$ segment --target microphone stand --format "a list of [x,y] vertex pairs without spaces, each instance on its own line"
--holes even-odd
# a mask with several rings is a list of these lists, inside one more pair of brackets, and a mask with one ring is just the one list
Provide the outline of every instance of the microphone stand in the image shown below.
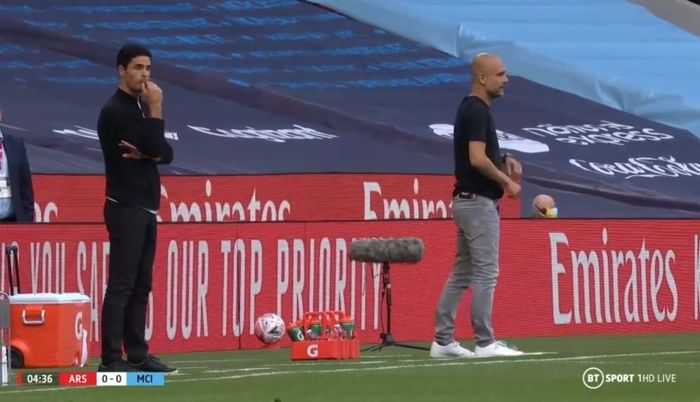
[[380,333],[381,342],[379,344],[365,348],[363,351],[380,351],[385,347],[390,346],[394,346],[422,350],[428,350],[430,348],[400,343],[397,343],[394,339],[391,329],[392,305],[392,291],[390,277],[390,264],[387,262],[383,262],[382,275],[382,300],[386,305],[386,333]]

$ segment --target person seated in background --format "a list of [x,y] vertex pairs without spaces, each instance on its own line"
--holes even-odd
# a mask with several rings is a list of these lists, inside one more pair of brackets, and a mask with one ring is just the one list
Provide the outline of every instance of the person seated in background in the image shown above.
[[[29,223],[34,221],[34,199],[31,173],[25,145],[23,141],[0,131],[0,223],[16,222]],[[2,121],[2,110],[0,110],[0,124]]]
[[552,218],[557,218],[558,212],[554,199],[550,196],[546,194],[541,194],[536,196],[533,200],[532,204],[533,210],[533,218],[543,219]]

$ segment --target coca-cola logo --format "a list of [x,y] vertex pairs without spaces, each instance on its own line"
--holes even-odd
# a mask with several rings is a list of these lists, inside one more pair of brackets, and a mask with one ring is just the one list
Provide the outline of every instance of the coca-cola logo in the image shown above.
[[620,175],[626,179],[637,178],[671,177],[692,176],[700,176],[700,163],[696,162],[679,162],[672,156],[660,156],[656,157],[633,157],[629,158],[624,162],[611,162],[605,163],[588,161],[581,159],[570,159],[568,163],[584,171],[609,177]]

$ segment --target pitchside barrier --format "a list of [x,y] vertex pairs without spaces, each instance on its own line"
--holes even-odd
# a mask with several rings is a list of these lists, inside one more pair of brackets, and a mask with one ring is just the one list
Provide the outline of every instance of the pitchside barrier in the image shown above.
[[[388,220],[395,219],[438,219],[451,218],[451,195],[454,178],[450,175],[349,174],[297,174],[293,175],[213,176],[162,176],[160,218],[161,222],[247,222]],[[104,188],[104,176],[76,175],[34,175],[36,221],[68,223],[103,222]],[[501,216],[509,218],[521,217],[520,200],[504,199],[500,206]]]
[[[155,353],[256,348],[263,346],[253,335],[253,322],[262,313],[275,312],[289,322],[301,317],[305,311],[344,311],[353,318],[359,338],[370,343],[380,338],[381,264],[352,262],[348,257],[352,239],[373,238],[419,237],[424,242],[425,252],[420,262],[412,265],[392,264],[393,314],[392,332],[403,341],[430,341],[433,331],[433,312],[444,282],[452,266],[455,249],[455,229],[451,220],[411,221],[211,224],[161,224],[150,304],[147,315],[147,337]],[[700,331],[700,223],[696,220],[629,220],[615,221],[557,220],[506,220],[502,220],[500,274],[494,309],[494,324],[498,338],[569,335],[691,332]],[[18,246],[23,292],[79,292],[91,297],[90,315],[74,322],[89,327],[91,356],[98,353],[101,305],[105,288],[109,247],[103,224],[37,224],[0,226],[0,247]],[[459,311],[458,338],[471,339],[468,299]],[[0,290],[7,290],[6,266],[0,269]],[[279,345],[291,345],[287,337]]]

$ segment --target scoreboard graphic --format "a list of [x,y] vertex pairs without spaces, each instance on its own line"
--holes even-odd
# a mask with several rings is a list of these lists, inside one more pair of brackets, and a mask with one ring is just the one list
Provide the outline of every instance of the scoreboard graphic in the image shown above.
[[127,386],[146,387],[161,386],[165,386],[165,375],[161,373],[133,372],[85,372],[73,373],[68,372],[64,373],[25,373],[17,375],[17,386],[32,385],[32,386],[39,385],[67,387],[114,386]]

